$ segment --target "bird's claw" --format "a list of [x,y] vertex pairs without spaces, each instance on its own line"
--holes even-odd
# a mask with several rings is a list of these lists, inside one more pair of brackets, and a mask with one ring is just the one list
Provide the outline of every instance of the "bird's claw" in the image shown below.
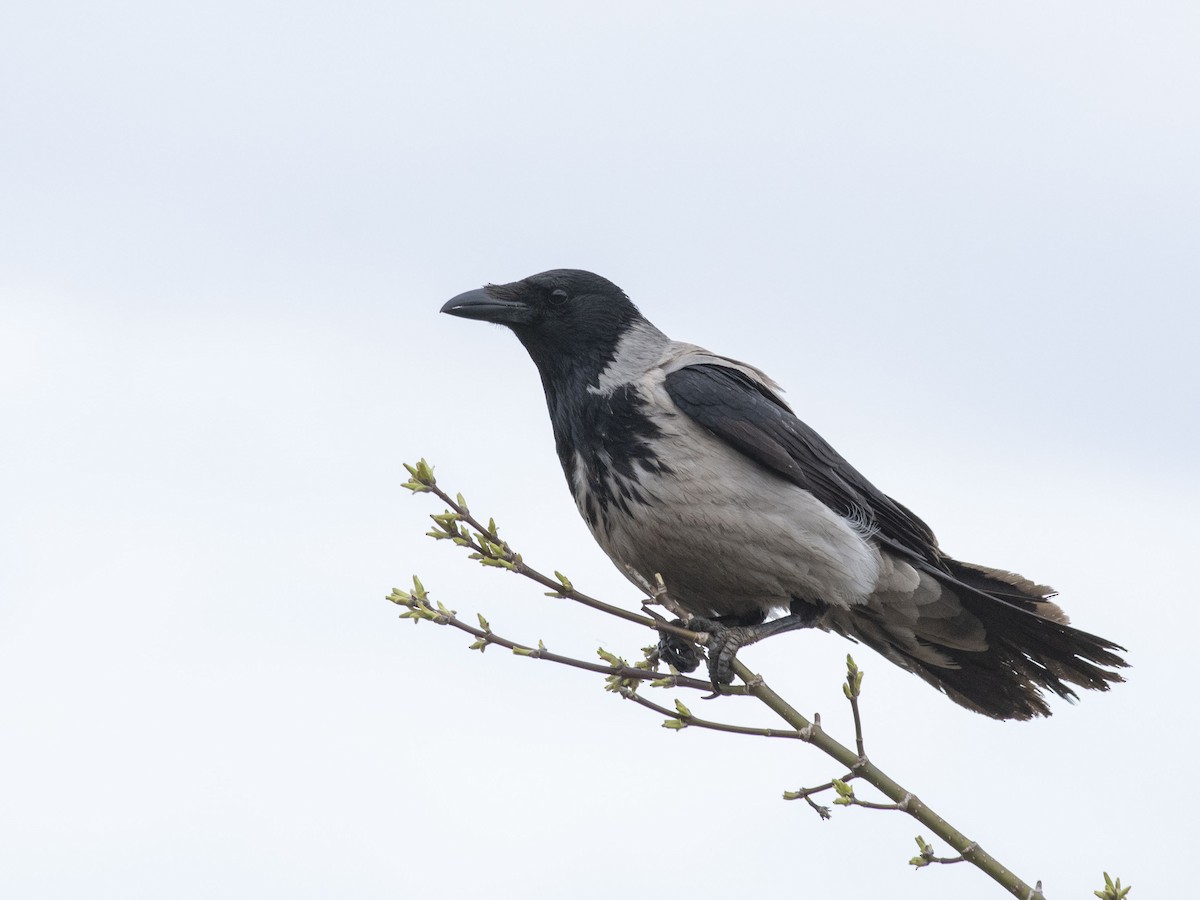
[[[670,632],[662,631],[659,635],[658,649],[659,657],[680,672],[689,673],[694,671],[698,668],[700,659],[695,646],[691,641]],[[682,620],[676,619],[671,624],[684,627]]]
[[[720,694],[722,686],[731,684],[734,680],[736,657],[740,649],[770,636],[792,630],[817,626],[826,607],[807,603],[785,616],[768,621],[734,623],[692,616],[686,626],[694,632],[706,634],[704,644],[707,654],[709,678],[716,694]],[[659,655],[682,672],[693,672],[698,664],[698,654],[694,646],[675,635],[660,632]]]
[[[755,642],[759,638],[753,627],[727,625],[715,620],[693,616],[685,627],[695,632],[707,634],[708,638],[704,645],[707,653],[708,673],[715,694],[721,693],[721,687],[732,683],[734,679],[734,665],[737,653],[742,647]],[[667,632],[660,632],[658,650],[660,658],[681,672],[688,673],[695,671],[699,667],[700,657],[696,645],[680,636]],[[670,624],[685,626],[681,620],[676,620]]]
[[709,678],[715,693],[720,693],[722,686],[731,684],[734,679],[734,667],[737,653],[742,647],[755,642],[756,638],[753,628],[726,625],[716,621],[697,618],[693,618],[690,626],[693,630],[706,632],[709,638],[706,644],[708,659],[708,670]]

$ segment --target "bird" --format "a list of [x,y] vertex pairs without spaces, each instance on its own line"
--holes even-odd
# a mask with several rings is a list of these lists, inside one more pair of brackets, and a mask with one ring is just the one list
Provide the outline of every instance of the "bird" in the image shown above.
[[[931,528],[907,508],[880,490],[795,414],[772,379],[753,366],[668,337],[611,281],[586,270],[558,269],[457,294],[442,306],[441,313],[507,326],[524,346],[540,374],[559,461],[578,509],[599,546],[632,583],[653,596],[659,577],[691,630],[707,632],[708,674],[715,688],[733,682],[736,653],[749,644],[786,631],[815,628],[863,643],[968,709],[997,719],[1020,720],[1051,715],[1047,692],[1074,701],[1076,688],[1103,691],[1121,680],[1124,647],[1071,626],[1052,589],[1006,570],[956,560],[941,549]],[[685,672],[698,667],[694,646],[663,631],[661,657]]]

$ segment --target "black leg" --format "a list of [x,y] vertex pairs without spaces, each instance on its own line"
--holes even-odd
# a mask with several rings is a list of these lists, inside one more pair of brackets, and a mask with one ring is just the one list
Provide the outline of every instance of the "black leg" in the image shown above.
[[[666,632],[660,632],[658,648],[660,658],[681,672],[688,673],[695,671],[699,667],[700,657],[694,644],[676,635]],[[704,630],[694,624],[700,620],[707,624],[716,623],[720,626],[752,626],[761,624],[765,618],[765,611],[756,611],[748,615],[738,616],[721,616],[711,619],[694,619],[692,625],[687,625],[680,619],[674,620],[671,624],[699,631]]]
[[715,689],[724,684],[732,683],[734,676],[734,662],[740,649],[768,637],[789,631],[814,627],[818,624],[827,608],[825,604],[820,602],[794,601],[790,606],[790,614],[767,622],[761,621],[744,624],[728,624],[720,620],[706,620],[695,616],[689,626],[694,631],[706,631],[710,636],[707,644],[709,677]]

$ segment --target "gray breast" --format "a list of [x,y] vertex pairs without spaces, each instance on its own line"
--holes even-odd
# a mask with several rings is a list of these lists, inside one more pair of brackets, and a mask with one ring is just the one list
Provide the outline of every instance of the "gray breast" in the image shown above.
[[[640,473],[634,488],[648,500],[596,524],[588,521],[599,544],[634,583],[645,589],[661,573],[673,597],[691,611],[711,616],[785,607],[794,599],[820,601],[844,608],[864,601],[874,587],[880,564],[879,554],[858,530],[811,495],[755,464],[675,411],[661,385],[661,369],[649,374],[639,387],[653,409],[659,433],[654,442],[654,451],[671,465],[660,471]],[[582,512],[587,505],[588,487],[582,480],[572,485]]]

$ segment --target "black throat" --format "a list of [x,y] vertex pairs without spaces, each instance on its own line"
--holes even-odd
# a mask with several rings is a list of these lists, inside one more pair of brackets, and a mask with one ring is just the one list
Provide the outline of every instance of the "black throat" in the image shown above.
[[645,483],[644,474],[667,474],[670,470],[655,453],[654,442],[662,431],[649,415],[647,402],[632,382],[601,391],[599,384],[600,375],[615,357],[615,343],[604,351],[568,358],[558,354],[540,354],[527,344],[541,376],[559,458],[569,486],[585,519],[593,530],[612,531],[614,514],[634,515],[635,507],[655,502],[655,496]]

